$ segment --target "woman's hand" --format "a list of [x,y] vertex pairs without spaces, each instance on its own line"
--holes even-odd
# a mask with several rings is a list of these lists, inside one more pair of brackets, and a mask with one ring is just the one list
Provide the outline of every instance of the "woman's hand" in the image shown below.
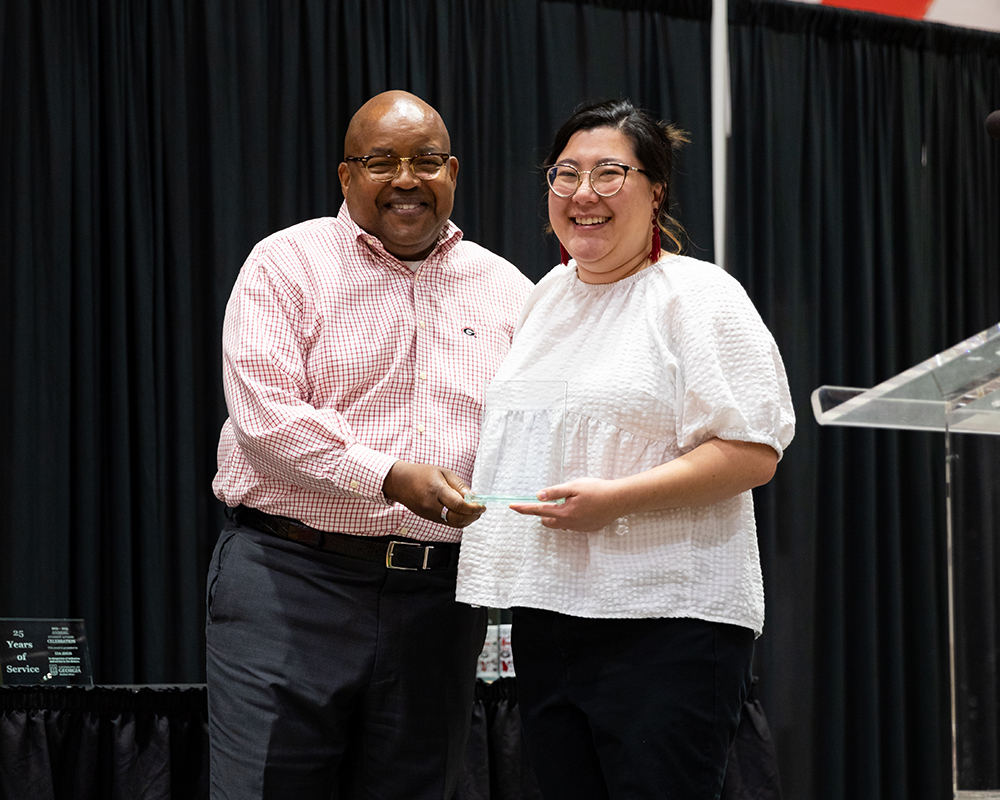
[[[538,516],[545,527],[587,532],[600,530],[618,518],[628,514],[718,503],[768,482],[773,477],[778,454],[767,444],[712,438],[681,457],[632,476],[611,480],[585,478],[546,488],[538,496],[540,500],[551,501],[545,504],[511,504],[510,508],[518,513]],[[566,499],[564,504],[550,503],[561,498]]]
[[[537,497],[544,502],[536,504],[516,503],[509,506],[519,514],[539,516],[544,527],[585,532],[592,532],[600,530],[628,512],[615,481],[592,478],[584,478],[544,489]],[[560,499],[566,500],[561,505],[551,502]]]

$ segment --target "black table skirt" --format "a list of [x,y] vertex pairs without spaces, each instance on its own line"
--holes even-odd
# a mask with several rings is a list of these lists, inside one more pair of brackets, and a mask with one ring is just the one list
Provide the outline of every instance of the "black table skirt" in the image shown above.
[[[208,800],[207,690],[203,685],[178,686],[100,687],[0,687],[0,798],[22,800]],[[522,749],[514,679],[477,684],[465,774],[454,800],[540,800],[540,795]],[[739,733],[733,747],[724,795],[725,800],[779,800],[781,794],[768,724],[754,694],[745,707]]]

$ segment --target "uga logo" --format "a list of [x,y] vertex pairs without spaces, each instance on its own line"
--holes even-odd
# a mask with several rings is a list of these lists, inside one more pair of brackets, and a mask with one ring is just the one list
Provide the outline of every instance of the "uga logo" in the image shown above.
[[462,332],[467,335],[475,338],[476,334],[475,330],[470,327],[465,327]]

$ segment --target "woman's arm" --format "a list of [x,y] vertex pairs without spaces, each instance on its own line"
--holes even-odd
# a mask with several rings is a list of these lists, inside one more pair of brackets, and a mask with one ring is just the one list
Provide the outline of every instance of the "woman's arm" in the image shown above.
[[540,500],[552,501],[565,498],[565,504],[511,504],[511,508],[521,514],[539,516],[546,527],[587,532],[599,530],[620,517],[630,514],[717,503],[766,483],[773,477],[778,459],[776,451],[767,444],[712,438],[679,458],[632,476],[612,480],[585,478],[546,488],[538,494]]

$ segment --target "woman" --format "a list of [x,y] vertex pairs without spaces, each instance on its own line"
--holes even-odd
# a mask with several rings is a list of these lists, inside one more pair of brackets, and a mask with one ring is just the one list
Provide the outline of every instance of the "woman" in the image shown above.
[[[547,166],[549,223],[560,241],[564,260],[538,283],[521,314],[512,348],[494,381],[567,381],[564,482],[540,490],[537,502],[492,507],[464,535],[459,571],[458,599],[479,605],[513,609],[513,646],[523,731],[530,760],[546,799],[673,797],[690,800],[720,796],[727,755],[750,684],[754,640],[763,627],[763,592],[750,489],[768,482],[793,435],[794,417],[784,368],[776,345],[740,285],[716,266],[674,253],[661,253],[660,231],[679,252],[678,226],[669,216],[671,169],[684,135],[622,100],[582,107],[557,134]],[[499,442],[483,438],[476,463],[494,461]]]

